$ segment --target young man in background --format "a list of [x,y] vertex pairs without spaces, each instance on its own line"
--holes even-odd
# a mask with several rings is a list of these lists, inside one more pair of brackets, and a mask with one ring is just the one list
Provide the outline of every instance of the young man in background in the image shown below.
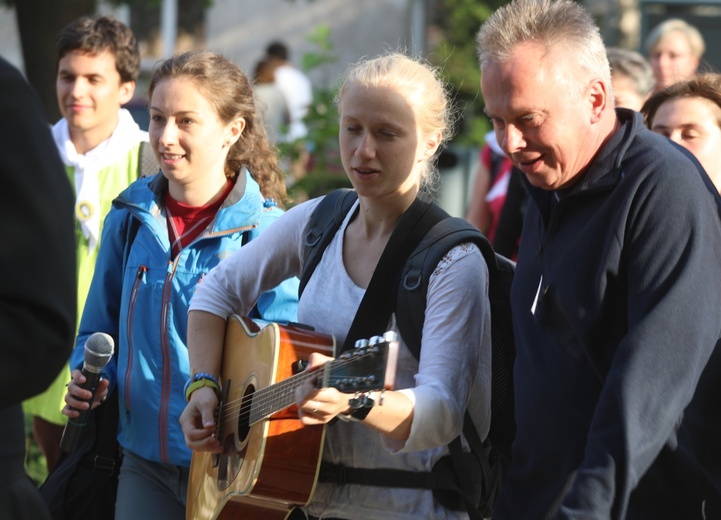
[[[52,135],[75,192],[76,239],[77,249],[77,316],[81,315],[94,270],[103,221],[115,196],[139,176],[142,142],[148,142],[147,132],[141,131],[128,111],[120,107],[132,99],[140,71],[140,56],[136,39],[127,26],[111,17],[80,17],[64,28],[59,35],[57,45],[58,54],[56,86],[59,106],[63,118],[53,126]],[[66,419],[61,412],[64,405],[65,385],[71,379],[67,365],[46,392],[23,403],[24,412],[33,416],[33,436],[46,458],[48,471],[52,470],[60,454],[59,444]]]

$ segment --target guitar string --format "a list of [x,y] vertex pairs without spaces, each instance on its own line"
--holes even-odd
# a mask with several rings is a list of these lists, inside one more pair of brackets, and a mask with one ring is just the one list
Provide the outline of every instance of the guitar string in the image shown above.
[[[319,371],[324,371],[328,367],[324,366],[320,369],[305,373],[299,373],[276,384],[257,390],[252,396],[251,402],[243,403],[248,400],[243,397],[228,402],[223,408],[222,417],[221,421],[225,422],[229,419],[233,419],[236,409],[239,405],[238,419],[245,419],[250,413],[251,408],[261,408],[275,401],[280,401],[282,396],[287,394],[289,390],[293,390],[309,379],[320,379],[319,375]],[[335,369],[342,368],[348,365],[356,362],[360,358],[356,357],[345,360],[338,360],[332,363],[331,369]],[[345,379],[331,376],[331,381],[337,381]],[[294,392],[293,397],[287,406],[293,405],[294,400]],[[265,414],[260,418],[265,418]]]
[[[321,369],[310,372],[306,374],[300,373],[270,386],[258,390],[252,395],[252,399],[248,400],[246,396],[226,402],[223,407],[219,421],[224,424],[235,419],[235,412],[238,411],[238,421],[245,420],[250,416],[251,408],[262,408],[267,405],[280,400],[284,396],[288,397],[289,390],[293,390],[293,396],[288,406],[294,404],[294,389],[299,386],[309,379],[320,379],[318,372],[320,370],[327,370],[325,365]],[[331,369],[339,369],[356,362],[362,358],[357,356],[344,360],[337,360],[332,363]],[[339,377],[331,375],[330,382],[337,382],[348,378],[346,377]],[[260,417],[263,419],[270,414],[264,414]]]

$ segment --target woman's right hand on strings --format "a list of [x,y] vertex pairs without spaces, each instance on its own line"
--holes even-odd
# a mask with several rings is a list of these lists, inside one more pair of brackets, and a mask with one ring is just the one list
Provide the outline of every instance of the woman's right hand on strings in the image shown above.
[[[94,397],[90,390],[82,388],[80,385],[86,382],[86,378],[79,369],[74,369],[71,374],[71,380],[67,387],[67,392],[64,399],[66,404],[61,412],[69,418],[77,418],[80,414],[80,410],[86,410],[95,408],[107,398],[109,382],[105,379],[101,379],[98,383]],[[92,406],[88,401],[93,398]]]
[[218,406],[218,399],[214,390],[209,387],[202,387],[192,392],[189,402],[179,419],[185,438],[186,445],[191,449],[197,451],[208,451],[216,453],[222,453],[222,447],[215,435],[215,413]]

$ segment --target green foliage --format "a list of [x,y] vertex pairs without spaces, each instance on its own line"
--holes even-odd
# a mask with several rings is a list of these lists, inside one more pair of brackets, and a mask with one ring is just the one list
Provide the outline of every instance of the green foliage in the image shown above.
[[[304,120],[308,130],[307,136],[292,143],[279,143],[279,149],[283,162],[294,163],[302,160],[305,164],[305,171],[295,179],[289,190],[290,197],[297,202],[322,195],[336,188],[350,185],[341,164],[338,141],[339,119],[335,103],[336,89],[335,85],[313,87],[313,101]],[[331,32],[329,26],[321,25],[305,38],[317,49],[303,55],[301,60],[302,68],[306,73],[337,61],[330,38]],[[307,149],[311,154],[305,160],[304,153]]]
[[47,475],[46,459],[35,442],[32,433],[32,429],[33,417],[29,415],[25,415],[26,449],[25,469],[30,477],[38,486],[43,483]]
[[480,71],[477,56],[475,38],[480,27],[495,9],[504,3],[504,0],[486,0],[482,3],[477,0],[440,0],[435,24],[441,29],[442,37],[430,57],[431,62],[442,67],[445,79],[453,90],[457,106],[462,116],[460,126],[456,130],[456,142],[477,145],[483,141],[483,136],[490,128],[490,124],[483,112],[484,107],[480,87]]
[[301,65],[304,71],[309,71],[327,64],[334,63],[337,59],[333,52],[333,46],[330,40],[331,31],[329,26],[325,25],[317,26],[315,31],[306,36],[306,40],[318,48],[317,52],[305,53],[301,59]]

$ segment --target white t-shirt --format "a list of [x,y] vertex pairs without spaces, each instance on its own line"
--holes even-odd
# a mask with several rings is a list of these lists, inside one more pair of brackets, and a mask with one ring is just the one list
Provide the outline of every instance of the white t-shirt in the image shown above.
[[284,64],[275,69],[275,83],[282,92],[286,99],[290,116],[290,123],[288,133],[282,139],[290,141],[307,136],[307,128],[303,120],[313,99],[312,88],[310,80],[303,72],[289,64]]
[[288,106],[284,95],[275,83],[264,83],[253,85],[256,112],[261,115],[270,143],[276,143],[282,134],[282,127],[290,123]]

